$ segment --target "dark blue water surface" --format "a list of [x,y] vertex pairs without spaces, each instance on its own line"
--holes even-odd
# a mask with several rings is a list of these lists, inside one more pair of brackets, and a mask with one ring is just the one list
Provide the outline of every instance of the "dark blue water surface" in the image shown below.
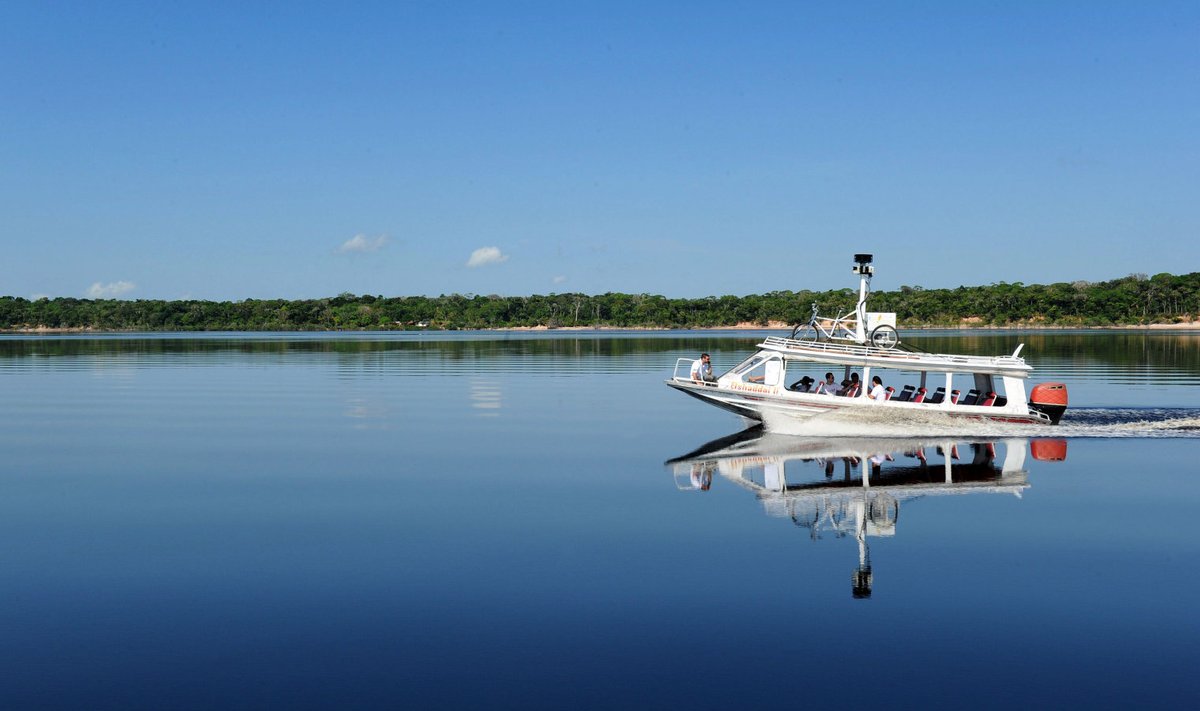
[[1067,381],[1073,402],[1061,431],[934,433],[833,438],[740,432],[742,421],[664,387],[676,358],[711,351],[718,367],[728,367],[753,349],[754,335],[721,333],[496,335],[424,334],[2,337],[0,341],[0,702],[3,708],[646,707],[730,708],[765,704],[938,707],[1188,706],[1200,701],[1192,673],[1200,647],[1200,470],[1200,334],[1123,333],[925,334],[911,339],[936,350],[1005,354],[1022,341],[1038,380]]

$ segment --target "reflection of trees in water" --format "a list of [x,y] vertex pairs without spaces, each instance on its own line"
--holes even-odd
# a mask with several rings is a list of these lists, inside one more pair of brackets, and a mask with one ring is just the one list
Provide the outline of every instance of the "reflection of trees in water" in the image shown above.
[[[602,332],[581,334],[461,333],[306,335],[300,334],[256,335],[209,335],[185,338],[124,336],[94,337],[74,335],[66,337],[44,336],[0,339],[0,358],[143,354],[336,354],[348,356],[395,355],[426,357],[438,360],[511,361],[522,359],[546,359],[562,361],[610,360],[633,355],[663,355],[664,364],[678,356],[693,356],[703,351],[713,353],[718,368],[731,365],[760,343],[761,335],[729,336],[703,333],[680,336],[672,334],[628,335]],[[1027,344],[1023,354],[1040,367],[1053,367],[1055,362],[1160,368],[1175,372],[1200,373],[1200,334],[1152,332],[925,334],[919,332],[905,335],[906,343],[931,351],[980,353],[1011,353],[1019,342]]]
[[428,353],[447,358],[499,358],[517,356],[550,356],[559,358],[616,357],[632,354],[730,350],[740,355],[762,340],[754,337],[631,337],[607,334],[578,337],[483,333],[464,337],[456,334],[425,334],[421,336],[380,334],[377,338],[358,334],[319,336],[295,336],[213,335],[179,338],[146,338],[133,335],[92,338],[85,336],[35,336],[0,340],[0,357],[99,355],[128,353],[149,354],[194,353],[332,353],[358,354],[375,353]]
[[1047,367],[1056,361],[1077,364],[1094,364],[1112,366],[1149,366],[1200,373],[1200,333],[1187,333],[1152,331],[1042,332],[1033,331],[1016,333],[935,335],[916,332],[905,336],[905,343],[930,351],[977,353],[1011,353],[1018,343],[1024,343],[1023,356],[1040,367]]

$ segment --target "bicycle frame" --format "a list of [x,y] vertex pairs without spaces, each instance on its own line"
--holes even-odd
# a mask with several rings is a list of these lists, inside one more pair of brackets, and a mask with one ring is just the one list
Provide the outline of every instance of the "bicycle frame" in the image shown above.
[[812,316],[806,324],[792,329],[793,340],[799,330],[807,331],[802,336],[808,335],[812,339],[819,341],[849,341],[859,343],[858,330],[858,309],[849,311],[838,317],[823,316],[818,312],[816,304],[812,304]]
[[859,312],[863,305],[861,301],[854,310],[837,317],[820,316],[817,304],[812,304],[812,315],[809,322],[803,326],[794,327],[791,337],[801,340],[816,340],[820,341],[829,340],[862,343],[866,340],[860,336],[860,321]]

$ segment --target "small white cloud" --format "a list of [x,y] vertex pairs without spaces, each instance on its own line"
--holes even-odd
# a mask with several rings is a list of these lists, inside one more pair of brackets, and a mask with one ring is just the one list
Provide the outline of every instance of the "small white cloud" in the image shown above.
[[567,276],[560,275],[553,277],[552,282],[557,285],[557,284],[561,284],[567,281]]
[[386,245],[389,241],[388,235],[380,235],[376,237],[369,237],[363,234],[358,234],[353,237],[345,241],[338,249],[338,253],[365,253],[378,251]]
[[503,263],[509,259],[509,256],[502,253],[498,247],[483,247],[473,251],[466,265],[467,267],[472,268],[493,264]]
[[87,297],[94,299],[105,299],[116,298],[131,291],[137,287],[134,283],[126,281],[111,282],[113,283],[103,284],[97,282],[90,286],[87,291]]

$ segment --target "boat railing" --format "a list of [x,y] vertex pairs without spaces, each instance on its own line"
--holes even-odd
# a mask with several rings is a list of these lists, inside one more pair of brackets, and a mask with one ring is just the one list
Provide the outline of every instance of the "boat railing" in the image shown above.
[[[699,385],[704,385],[712,387],[716,387],[717,383],[714,381],[694,381],[691,377],[691,365],[695,362],[693,358],[682,357],[678,358],[673,371],[672,380],[677,381],[693,383]],[[683,376],[680,375],[681,366],[683,369]]]
[[[768,336],[759,347],[767,347],[777,349],[790,349],[827,352],[831,354],[861,356],[872,356],[885,352],[880,349],[855,343],[848,343],[842,342],[801,340],[777,336]],[[887,351],[888,354],[902,357],[910,354],[903,351]]]
[[974,366],[986,368],[992,366],[1007,367],[1024,366],[1024,358],[1009,356],[981,356],[938,354],[885,349],[864,345],[825,341],[805,341],[779,336],[768,336],[759,347],[785,351],[799,351],[839,357],[881,358],[898,363],[946,363],[961,366]]
[[1048,415],[1038,410],[1030,408],[1028,413],[1045,424],[1055,424],[1054,420]]

